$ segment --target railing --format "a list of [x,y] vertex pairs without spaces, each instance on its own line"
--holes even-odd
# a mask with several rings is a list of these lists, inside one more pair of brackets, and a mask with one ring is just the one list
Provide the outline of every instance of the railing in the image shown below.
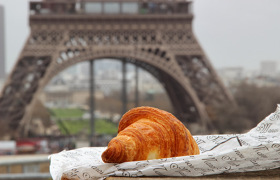
[[20,179],[25,180],[34,180],[32,179],[36,180],[43,179],[47,180],[51,179],[51,175],[48,173],[20,173],[16,174],[0,174],[0,180],[22,180]]
[[191,14],[191,5],[189,1],[175,0],[171,1],[163,0],[151,0],[147,1],[139,0],[123,0],[125,1],[117,0],[79,0],[81,1],[73,0],[59,0],[55,1],[48,1],[34,2],[30,2],[30,15],[38,15],[67,14],[100,14],[104,15],[117,14],[162,14]]
[[47,157],[47,155],[40,156],[36,155],[32,156],[12,156],[0,157],[0,180],[4,180],[13,179],[13,180],[20,179],[26,179],[30,180],[35,179],[51,179],[51,176],[49,172],[49,161]]

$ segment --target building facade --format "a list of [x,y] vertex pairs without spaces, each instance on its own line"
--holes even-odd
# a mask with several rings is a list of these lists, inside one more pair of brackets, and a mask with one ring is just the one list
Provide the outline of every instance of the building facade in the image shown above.
[[4,7],[2,6],[0,6],[0,81],[4,79],[5,77],[5,38],[4,40],[5,36],[4,19]]

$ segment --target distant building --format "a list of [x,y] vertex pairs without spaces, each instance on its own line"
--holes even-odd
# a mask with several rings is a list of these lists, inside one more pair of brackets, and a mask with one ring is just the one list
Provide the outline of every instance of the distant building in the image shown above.
[[[5,38],[4,23],[4,7],[2,6],[0,6],[0,81],[4,79],[5,77],[5,41],[4,36]],[[1,86],[0,88],[1,90]]]
[[260,75],[263,76],[271,77],[275,77],[277,73],[277,62],[275,61],[263,61],[261,62],[260,71]]
[[[68,87],[64,86],[64,89],[62,88],[61,87],[59,91],[58,89],[49,91],[43,91],[40,95],[40,100],[45,103],[46,106],[51,107],[61,107],[80,106],[88,105],[89,100],[90,96],[90,92],[87,90],[80,90],[78,91],[69,89]],[[95,91],[94,97],[98,100],[103,99],[104,99],[104,95],[103,92],[99,91]]]
[[77,72],[78,78],[84,78],[89,76],[90,72],[89,73],[90,67],[90,63],[86,61],[87,62],[82,62],[77,64]]
[[228,87],[234,84],[237,84],[241,82],[244,78],[244,69],[241,67],[229,67],[227,68],[220,69],[219,68],[218,73],[226,86],[228,86]]
[[0,79],[0,94],[1,92],[1,91],[4,85],[4,79]]

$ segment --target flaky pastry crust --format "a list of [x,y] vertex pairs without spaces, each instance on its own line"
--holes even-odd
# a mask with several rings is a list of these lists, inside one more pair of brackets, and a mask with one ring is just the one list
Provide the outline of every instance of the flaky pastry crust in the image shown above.
[[118,131],[118,135],[109,142],[108,147],[103,153],[102,156],[103,161],[107,163],[120,163],[124,162],[165,158],[199,154],[199,148],[188,129],[174,116],[171,113],[155,108],[145,106],[132,109],[123,115],[122,119],[120,121]]

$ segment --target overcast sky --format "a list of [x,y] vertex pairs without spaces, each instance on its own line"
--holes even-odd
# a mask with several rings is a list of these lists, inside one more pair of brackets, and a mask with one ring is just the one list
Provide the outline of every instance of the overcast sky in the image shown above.
[[[194,14],[193,29],[196,36],[205,52],[215,68],[230,67],[244,67],[247,69],[259,69],[260,62],[266,60],[276,61],[280,64],[280,0],[194,0],[193,7]],[[9,72],[17,59],[22,48],[29,34],[28,19],[28,0],[0,0],[0,4],[4,6],[5,10],[6,56],[6,71]]]

